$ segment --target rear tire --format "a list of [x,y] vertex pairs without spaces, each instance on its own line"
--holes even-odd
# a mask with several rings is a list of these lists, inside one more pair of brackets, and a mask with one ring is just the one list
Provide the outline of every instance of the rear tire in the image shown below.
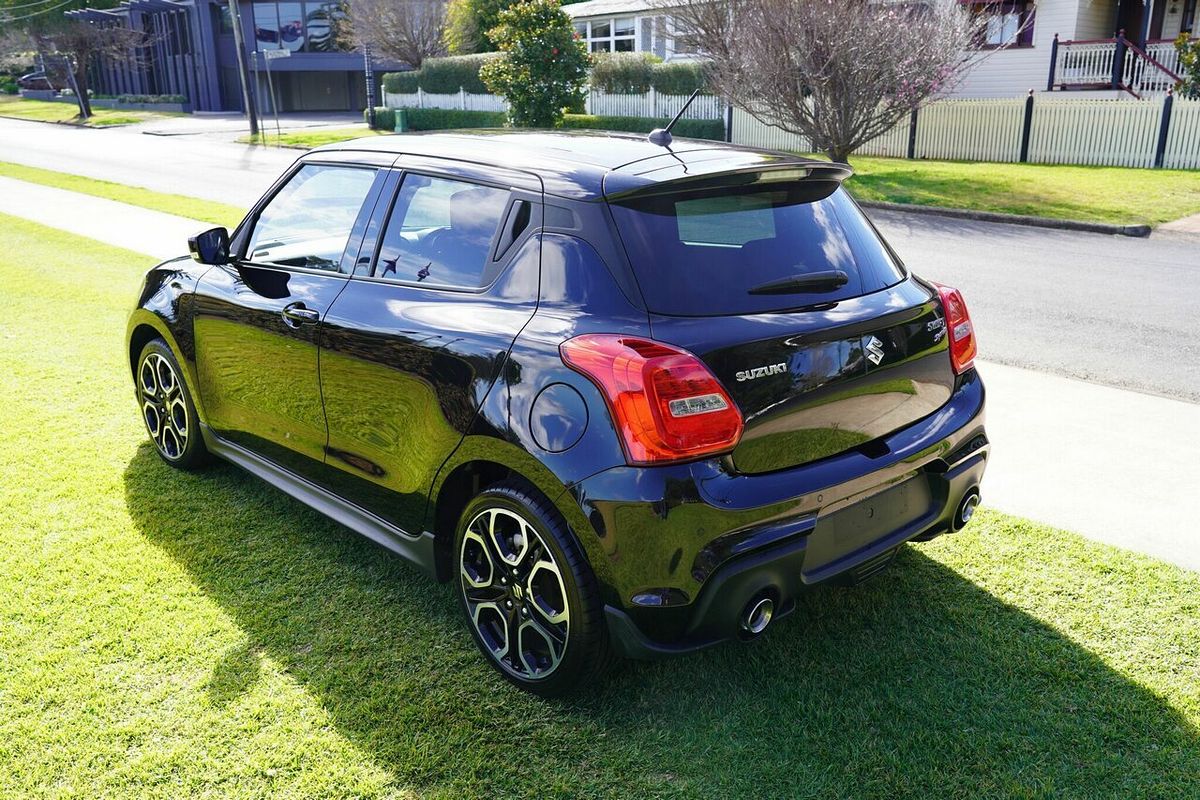
[[544,696],[556,696],[596,683],[611,666],[612,660],[597,582],[584,556],[556,509],[535,491],[519,482],[503,482],[481,492],[465,509],[456,528],[453,554],[458,598],[474,640],[490,664],[508,680],[523,689]]
[[147,342],[138,358],[135,376],[139,406],[146,429],[160,457],[170,466],[186,470],[195,470],[207,464],[210,458],[200,432],[198,416],[182,371],[171,350],[160,337]]

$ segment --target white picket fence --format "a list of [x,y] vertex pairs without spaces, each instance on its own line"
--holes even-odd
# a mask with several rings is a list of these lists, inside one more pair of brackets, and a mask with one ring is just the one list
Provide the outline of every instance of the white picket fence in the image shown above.
[[[1164,107],[1164,100],[1062,98],[1037,95],[1033,103],[1028,159],[1032,163],[1046,163],[1146,167],[1154,166]],[[917,116],[914,158],[1006,162],[1019,162],[1026,107],[1026,98],[990,100],[944,100],[922,107]],[[1173,104],[1163,164],[1164,168],[1200,169],[1200,100],[1175,99]],[[772,149],[811,152],[813,148],[805,138],[763,123],[738,108],[733,115],[732,139],[736,143]],[[911,130],[908,118],[891,131],[866,144],[858,152],[865,155],[907,157]]]
[[[587,113],[599,115],[657,118],[674,116],[688,100],[688,95],[678,95],[662,94],[651,88],[649,92],[642,94],[610,94],[596,90],[590,91],[585,101]],[[724,106],[720,98],[709,95],[698,95],[684,114],[684,118],[697,119],[721,119],[724,112]]]
[[415,93],[384,93],[384,105],[390,108],[428,108],[482,111],[507,111],[508,105],[503,97],[495,95],[470,93],[460,88],[460,92],[449,94],[427,93],[419,88]]
[[[653,89],[643,94],[610,94],[600,91],[591,91],[584,100],[587,113],[601,115],[657,118],[674,116],[687,100],[687,96],[671,95],[659,93]],[[420,89],[413,93],[384,93],[384,103],[389,108],[431,108],[488,111],[506,111],[508,107],[504,98],[496,95],[469,93],[462,89],[458,93],[446,94],[427,93]],[[725,107],[719,98],[707,95],[699,95],[683,116],[694,119],[721,119]]]

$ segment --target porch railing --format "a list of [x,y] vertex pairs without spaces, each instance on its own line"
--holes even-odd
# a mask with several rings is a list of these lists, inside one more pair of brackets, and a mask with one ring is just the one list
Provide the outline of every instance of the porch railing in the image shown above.
[[1162,95],[1175,88],[1180,81],[1178,52],[1171,41],[1152,41],[1143,49],[1125,37],[1122,30],[1113,39],[1078,41],[1060,41],[1056,34],[1051,49],[1051,62],[1047,90],[1070,90],[1107,89],[1124,91],[1136,97]]

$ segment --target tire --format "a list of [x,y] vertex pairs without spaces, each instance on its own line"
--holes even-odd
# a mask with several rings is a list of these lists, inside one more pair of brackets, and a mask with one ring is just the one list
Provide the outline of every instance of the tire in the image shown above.
[[162,339],[156,338],[147,343],[138,358],[135,379],[139,408],[148,433],[160,457],[170,466],[185,470],[195,470],[209,463],[210,457],[201,436],[197,412],[181,369],[171,350]]
[[453,553],[457,592],[469,631],[488,662],[509,681],[527,691],[549,697],[596,685],[611,665],[612,659],[597,582],[584,556],[558,512],[540,494],[521,483],[504,482],[484,490],[466,506],[456,529]]

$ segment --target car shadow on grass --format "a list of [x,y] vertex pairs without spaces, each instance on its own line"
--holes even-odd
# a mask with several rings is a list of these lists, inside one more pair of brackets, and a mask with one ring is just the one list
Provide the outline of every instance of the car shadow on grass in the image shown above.
[[404,785],[448,796],[920,796],[1200,796],[1200,735],[1179,712],[1055,630],[995,597],[914,548],[906,549],[886,574],[858,588],[816,590],[802,599],[796,613],[750,646],[725,645],[688,658],[652,663],[623,663],[604,685],[571,700],[545,701],[520,693],[491,672],[469,639],[450,590],[381,549],[228,465],[189,475],[170,470],[144,445],[128,465],[124,476],[128,509],[143,536],[172,556],[245,632],[248,641],[215,663],[207,691],[213,703],[232,703],[258,679],[257,658],[271,657],[322,704],[339,730]]

